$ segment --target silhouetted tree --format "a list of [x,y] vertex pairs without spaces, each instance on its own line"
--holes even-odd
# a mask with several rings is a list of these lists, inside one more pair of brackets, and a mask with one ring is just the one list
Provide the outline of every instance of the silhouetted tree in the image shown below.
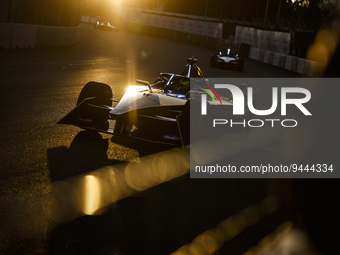
[[[319,25],[326,18],[338,12],[336,10],[333,5],[326,5],[323,0],[239,0],[184,0],[125,0],[125,6],[145,8],[151,10],[156,10],[158,5],[163,5],[163,11],[191,15],[204,16],[208,1],[207,16],[209,17],[235,19],[242,21],[245,19],[249,21],[256,19],[264,20],[266,16],[268,21],[275,23],[279,20],[286,20],[293,24],[298,24]],[[112,0],[100,0],[101,5],[105,4],[107,5]],[[267,8],[267,16],[265,15]]]

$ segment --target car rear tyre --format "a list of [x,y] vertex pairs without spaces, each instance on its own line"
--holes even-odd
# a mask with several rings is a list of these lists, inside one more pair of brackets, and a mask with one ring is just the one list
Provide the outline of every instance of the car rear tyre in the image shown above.
[[190,100],[187,100],[187,101],[184,106],[181,116],[180,121],[180,126],[182,138],[184,145],[186,145],[190,144]]
[[[184,106],[181,116],[180,123],[180,127],[183,141],[184,145],[188,145],[188,144],[197,142],[197,140],[190,140],[190,126],[192,123],[196,129],[200,130],[200,137],[195,137],[193,138],[200,139],[206,139],[209,135],[204,131],[208,130],[208,126],[211,125],[211,108],[209,104],[207,104],[207,115],[202,117],[201,112],[201,104],[200,100],[196,100],[192,99],[194,100],[187,100],[186,104]],[[193,114],[193,116],[192,117],[189,115]]]
[[210,67],[216,67],[217,63],[216,61],[217,59],[217,55],[215,54],[213,54],[210,59]]
[[[94,100],[90,102],[96,105],[101,105],[112,106],[112,100],[111,102],[112,95],[112,91],[110,86],[106,84],[97,82],[88,82],[83,88],[79,96],[77,102],[77,106],[85,100],[85,99],[94,97]],[[98,110],[97,108],[93,107],[86,112],[86,117],[92,121],[90,125],[93,126],[98,126],[104,128],[108,127],[108,121],[109,116],[107,111]]]
[[94,103],[99,104],[110,106],[112,106],[112,100],[111,102],[112,94],[112,90],[110,86],[106,84],[92,81],[93,82],[88,82],[83,88],[79,96],[77,101],[77,105],[79,104],[87,98],[94,97],[95,97],[95,99]]

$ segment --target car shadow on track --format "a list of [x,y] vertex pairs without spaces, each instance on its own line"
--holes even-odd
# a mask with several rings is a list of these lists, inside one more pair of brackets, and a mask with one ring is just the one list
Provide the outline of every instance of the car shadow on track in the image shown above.
[[49,165],[51,181],[58,181],[69,177],[86,173],[102,167],[116,164],[122,161],[112,160],[108,158],[107,154],[109,139],[103,139],[99,133],[90,131],[81,131],[76,135],[69,148],[64,146],[48,149],[47,153]]
[[[94,131],[81,131],[74,138],[69,148],[62,146],[49,149],[47,151],[51,180],[52,182],[61,180],[78,175],[93,171],[105,166],[109,166],[121,163],[127,163],[126,161],[114,160],[108,158],[107,152],[109,148],[109,138],[105,139],[98,133]],[[150,142],[140,141],[133,139],[117,136],[113,136],[110,142],[136,150],[140,157],[166,150],[173,148],[173,147],[165,145],[156,145]]]

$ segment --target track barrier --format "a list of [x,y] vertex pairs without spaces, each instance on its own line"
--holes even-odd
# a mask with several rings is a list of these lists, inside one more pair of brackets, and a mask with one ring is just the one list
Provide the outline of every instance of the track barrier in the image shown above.
[[29,48],[34,48],[36,44],[37,30],[37,26],[35,25],[21,24],[13,24],[12,28],[11,39],[11,44],[10,48],[14,49]]
[[251,59],[265,63],[274,66],[288,70],[306,76],[313,77],[318,76],[320,67],[320,63],[302,58],[300,58],[293,56],[277,53],[270,51],[266,51],[262,49],[251,47],[248,55],[249,59]]
[[39,26],[37,32],[36,48],[54,48],[58,47],[59,37],[59,28],[57,27],[51,27],[43,26]]
[[[234,52],[238,52],[240,57],[252,59],[258,61],[303,75],[313,77],[318,75],[319,63],[298,57],[252,47],[249,44],[226,40],[226,39],[191,33],[158,27],[155,27],[139,24],[142,28],[141,33],[148,35],[172,40],[195,45],[218,51],[229,48]],[[131,22],[125,22],[126,24],[122,27],[126,27],[128,31],[135,32],[135,30],[130,26]]]
[[273,65],[278,67],[279,66],[280,54],[278,53],[276,53],[274,54]]
[[79,39],[79,32],[80,26],[76,27],[65,27],[45,26],[26,24],[22,24],[0,23],[0,48],[7,49],[13,49],[36,48],[42,48],[61,47],[73,45],[77,43]]
[[259,59],[257,59],[261,62],[264,62],[264,54],[265,52],[262,48],[259,52]]
[[248,58],[254,60],[258,61],[274,66],[298,73],[305,76],[314,77],[319,75],[317,71],[321,64],[314,61],[308,60],[303,58],[299,58],[295,56],[292,56],[278,53],[271,51],[264,51],[266,50],[250,47]]
[[[222,50],[229,48],[234,52],[239,52],[240,57],[244,58],[248,58],[268,64],[307,76],[313,77],[318,73],[317,71],[320,66],[317,62],[305,59],[252,47],[248,44],[228,40],[221,38],[174,30],[171,29],[130,22],[123,22],[120,25],[121,28],[136,33],[148,35],[195,45],[215,50]],[[37,48],[44,48],[61,47],[73,45],[77,43],[79,39],[79,30],[80,26],[76,27],[59,27],[41,26],[25,24],[18,24],[0,23],[0,48],[6,49]],[[95,23],[99,17],[82,16],[80,21],[88,23]]]
[[266,63],[268,63],[269,59],[269,51],[265,51],[264,54],[263,62]]
[[11,42],[12,24],[4,23],[0,23],[0,48],[7,49],[11,48],[10,47]]
[[60,27],[59,30],[59,34],[58,47],[70,46],[76,44],[78,40],[78,32],[79,32],[77,27]]

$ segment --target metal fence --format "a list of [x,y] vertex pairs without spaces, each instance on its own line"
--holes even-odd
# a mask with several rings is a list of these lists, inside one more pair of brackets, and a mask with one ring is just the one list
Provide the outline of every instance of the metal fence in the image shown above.
[[54,26],[74,27],[79,25],[80,21],[80,17],[82,2],[81,0],[71,0],[73,1],[65,0],[0,0],[0,22],[5,23],[18,23],[39,25]]

